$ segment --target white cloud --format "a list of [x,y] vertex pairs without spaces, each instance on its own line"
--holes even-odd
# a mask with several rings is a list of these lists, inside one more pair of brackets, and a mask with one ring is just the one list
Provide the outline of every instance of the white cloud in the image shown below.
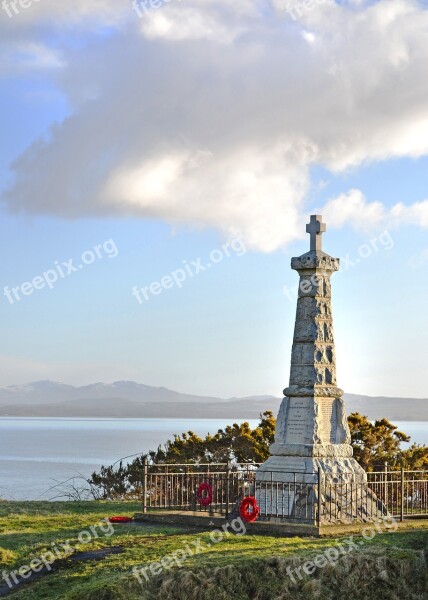
[[217,43],[232,43],[237,36],[246,29],[236,24],[232,27],[206,5],[210,4],[205,2],[206,11],[201,10],[201,4],[195,7],[189,6],[184,1],[182,5],[177,4],[176,0],[168,7],[164,6],[163,10],[155,9],[143,15],[141,22],[141,30],[148,39],[185,40],[207,40]]
[[331,228],[340,228],[349,223],[351,224],[358,230],[368,231],[382,225],[386,220],[386,208],[381,202],[368,202],[362,192],[356,189],[352,189],[348,193],[342,194],[336,198],[329,201],[323,208],[319,210],[323,215]]
[[[9,29],[5,44],[25,39],[26,43],[44,44],[39,30],[42,22],[60,40],[65,27],[71,36],[75,30],[84,42],[84,49],[58,42],[64,67],[51,75],[71,105],[73,114],[50,132],[49,140],[36,141],[12,164],[17,182],[3,197],[11,210],[74,217],[89,215],[131,215],[157,217],[173,222],[215,227],[223,231],[241,230],[252,247],[269,252],[295,239],[309,187],[309,168],[318,163],[334,171],[393,157],[418,156],[428,154],[428,82],[425,58],[428,52],[428,12],[410,0],[387,0],[371,6],[356,2],[347,7],[325,2],[303,12],[299,22],[292,20],[283,9],[273,13],[261,4],[248,0],[191,0],[170,3],[139,19],[129,3],[125,11],[122,3],[81,1],[61,13],[57,3],[40,2],[13,31]],[[384,218],[427,225],[425,204],[389,209],[378,203],[369,203],[355,190],[330,202],[331,219],[340,227],[350,220],[361,224],[379,222]],[[113,25],[115,30],[101,37],[100,28]]]
[[184,221],[199,224],[208,224],[226,232],[232,232],[239,227],[249,245],[269,251],[274,250],[283,243],[284,236],[290,241],[297,238],[299,215],[296,207],[307,189],[308,183],[305,168],[294,165],[285,174],[283,167],[284,160],[289,149],[278,147],[265,154],[256,147],[243,149],[221,156],[208,152],[198,151],[194,153],[184,152],[166,156],[164,154],[137,167],[121,170],[107,181],[101,197],[113,206],[120,202],[135,214],[159,216],[174,222]]
[[303,30],[302,33],[302,37],[310,44],[311,44],[315,43],[316,39],[316,36],[311,32],[309,32],[305,30]]
[[414,225],[419,225],[423,227],[428,227],[428,199],[406,207],[403,203],[399,203],[393,206],[391,210],[391,217],[399,223]]
[[348,223],[352,225],[357,231],[369,231],[379,227],[388,228],[397,228],[404,225],[414,225],[428,228],[428,200],[426,200],[409,205],[398,203],[390,207],[378,201],[369,202],[360,190],[353,189],[326,203],[323,208],[319,210],[325,217],[331,227],[339,228]]

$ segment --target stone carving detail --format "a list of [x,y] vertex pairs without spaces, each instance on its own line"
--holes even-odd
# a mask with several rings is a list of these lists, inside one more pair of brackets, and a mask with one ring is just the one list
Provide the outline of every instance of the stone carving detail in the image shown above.
[[331,298],[331,283],[329,279],[325,278],[323,280],[323,296],[327,298]]
[[324,329],[324,340],[325,342],[329,342],[333,344],[334,342],[333,327],[331,322],[324,321],[323,325]]
[[314,297],[304,296],[306,297],[299,298],[297,305],[296,320],[315,319],[331,319],[332,316],[331,311],[331,303],[329,299],[318,296]]
[[314,269],[329,271],[338,271],[340,268],[340,259],[332,257],[322,251],[321,254],[311,251],[299,257],[293,257],[291,263],[291,268],[295,270]]
[[335,365],[334,347],[330,344],[326,344],[317,342],[309,343],[300,341],[293,344],[291,363],[293,365]]

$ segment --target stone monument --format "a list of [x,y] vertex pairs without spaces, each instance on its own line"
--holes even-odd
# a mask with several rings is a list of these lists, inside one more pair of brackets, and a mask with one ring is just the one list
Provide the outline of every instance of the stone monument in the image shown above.
[[[288,508],[288,516],[299,519],[299,507],[318,504],[316,486],[302,486],[299,497],[297,482],[308,483],[315,482],[320,467],[324,481],[347,484],[358,483],[360,501],[367,480],[365,472],[354,459],[342,390],[336,386],[336,362],[331,299],[331,275],[339,269],[339,260],[322,251],[322,234],[327,230],[320,215],[312,215],[306,229],[310,236],[310,252],[291,259],[291,268],[297,271],[300,276],[289,385],[284,391],[284,396],[277,419],[275,441],[270,449],[271,457],[258,469],[256,477],[256,495],[263,512],[282,514],[284,503]],[[345,521],[351,519],[351,512],[342,498],[334,497],[323,497],[323,511],[340,516],[336,520]],[[370,520],[369,515],[377,514],[378,508],[375,496],[369,491],[369,506],[352,507],[352,511],[360,520]],[[281,485],[282,497],[278,500],[278,487],[273,491],[276,482],[283,483],[293,483],[293,487]],[[327,505],[334,502],[334,511]],[[270,481],[274,483],[270,486],[265,484]],[[278,509],[279,501],[282,508]]]

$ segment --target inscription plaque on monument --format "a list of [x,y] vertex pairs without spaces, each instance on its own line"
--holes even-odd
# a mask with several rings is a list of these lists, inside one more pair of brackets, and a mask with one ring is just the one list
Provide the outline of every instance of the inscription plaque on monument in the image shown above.
[[338,422],[337,417],[337,402],[333,399],[323,398],[318,400],[321,409],[322,437],[322,441],[326,443],[336,443],[336,434]]
[[295,496],[295,485],[291,483],[281,483],[277,482],[272,486],[262,484],[258,489],[259,502],[267,512],[272,513],[272,515],[291,516],[293,511]]
[[302,444],[306,443],[307,431],[307,419],[308,403],[307,399],[297,398],[292,398],[290,402],[287,418],[287,425],[286,442],[293,444]]

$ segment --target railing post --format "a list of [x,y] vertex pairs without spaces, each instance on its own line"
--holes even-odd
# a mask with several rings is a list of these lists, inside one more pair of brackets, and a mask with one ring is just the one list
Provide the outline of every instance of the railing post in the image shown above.
[[[212,483],[210,479],[210,465],[208,462],[207,466],[206,475],[206,479],[205,479],[212,487],[212,489],[214,489],[212,485]],[[206,509],[209,514],[212,514],[213,512],[212,502],[207,509]]]
[[317,481],[318,487],[318,508],[317,521],[318,527],[321,527],[321,521],[322,499],[322,471],[321,467],[318,467],[318,483]]
[[229,486],[230,470],[230,466],[228,461],[226,471],[226,499],[225,497],[226,503],[226,509],[225,514],[227,520],[229,513],[230,491]]
[[385,461],[384,468],[384,504],[388,512],[388,462]]
[[401,470],[401,505],[400,518],[400,522],[404,522],[404,468],[402,465]]
[[147,488],[148,472],[147,457],[143,457],[143,480],[142,484],[143,490],[142,488],[143,502],[143,513],[147,513]]
[[[270,516],[273,516],[274,513],[273,508],[273,471],[271,471],[270,474],[270,493],[269,497],[270,501]],[[266,514],[267,512],[267,506],[265,506]]]

